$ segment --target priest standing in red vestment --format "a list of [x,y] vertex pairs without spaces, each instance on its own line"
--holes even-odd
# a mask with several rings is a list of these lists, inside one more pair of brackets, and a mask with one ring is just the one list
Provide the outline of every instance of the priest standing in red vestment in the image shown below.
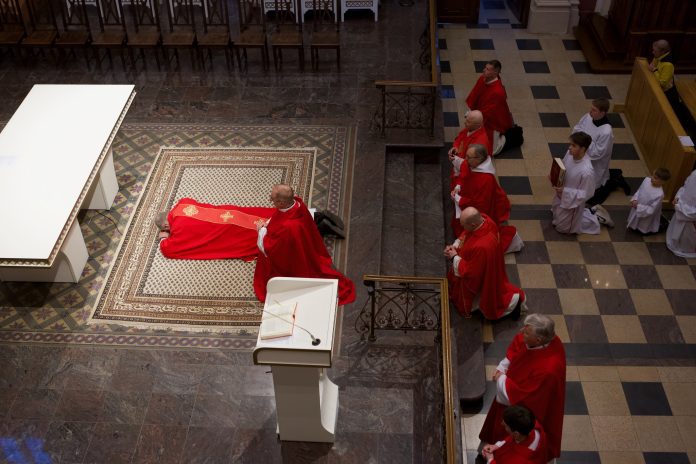
[[506,275],[503,251],[500,246],[498,229],[493,220],[473,207],[469,207],[462,211],[460,219],[464,231],[455,242],[444,249],[444,255],[452,260],[452,268],[448,274],[450,297],[460,314],[470,318],[472,310],[480,309],[485,319],[496,320],[509,314],[518,319],[525,299],[524,292],[510,283]]
[[505,439],[485,446],[481,452],[486,459],[488,464],[546,464],[548,452],[546,436],[543,429],[530,410],[522,406],[508,406],[503,413],[503,425],[508,435]]
[[549,317],[539,314],[529,314],[524,321],[524,325],[508,347],[506,356],[499,364],[493,378],[497,387],[497,392],[479,436],[483,443],[492,444],[504,439],[507,433],[502,423],[505,407],[509,405],[521,405],[531,410],[544,429],[548,440],[548,454],[545,461],[560,457],[565,402],[566,360],[563,344],[555,334],[555,324]]
[[504,133],[513,126],[513,119],[507,101],[507,95],[500,78],[501,64],[499,60],[491,60],[486,64],[482,73],[465,101],[470,110],[478,110],[482,112],[484,120],[484,124],[490,144],[493,148],[491,154],[498,155],[505,144]]
[[456,178],[460,173],[460,169],[465,160],[465,155],[470,145],[477,144],[485,146],[488,153],[491,153],[491,148],[483,124],[483,117],[480,111],[469,111],[466,116],[464,128],[460,132],[455,139],[451,148],[448,153],[449,159],[453,166],[450,175],[450,187],[454,189],[454,183]]
[[503,225],[509,219],[511,206],[508,197],[497,181],[495,168],[485,146],[477,144],[471,144],[466,152],[466,162],[461,163],[459,176],[455,180],[455,185],[451,195],[455,208],[455,213],[451,223],[455,236],[458,237],[463,231],[460,222],[461,211],[467,207],[472,206],[492,219],[499,228],[501,246],[505,253],[519,251],[524,245],[514,226]]
[[334,268],[321,236],[308,209],[299,197],[295,196],[291,187],[283,183],[273,186],[270,198],[276,210],[267,222],[259,224],[257,241],[258,255],[254,278],[254,290],[258,299],[265,302],[267,281],[274,277],[296,277],[337,279],[339,284],[339,305],[347,304],[355,301],[355,291],[353,282]]

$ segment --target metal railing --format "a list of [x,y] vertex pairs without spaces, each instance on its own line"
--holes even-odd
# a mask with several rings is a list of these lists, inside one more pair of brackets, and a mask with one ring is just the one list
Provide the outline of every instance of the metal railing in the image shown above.
[[457,449],[455,444],[457,400],[453,391],[453,370],[450,334],[448,283],[446,278],[364,275],[363,282],[368,288],[369,298],[356,319],[355,328],[364,340],[376,341],[375,330],[430,331],[436,331],[435,341],[441,344],[441,362],[440,371],[442,376],[444,437],[443,444],[445,451],[443,463],[454,464],[457,460]]
[[430,137],[434,136],[435,115],[438,81],[436,38],[437,25],[435,0],[428,0],[428,18],[425,29],[419,40],[422,50],[419,59],[422,67],[430,67],[430,81],[411,81],[379,80],[374,83],[381,93],[381,98],[372,120],[373,127],[379,128],[381,136],[385,136],[387,128],[418,129],[428,129]]

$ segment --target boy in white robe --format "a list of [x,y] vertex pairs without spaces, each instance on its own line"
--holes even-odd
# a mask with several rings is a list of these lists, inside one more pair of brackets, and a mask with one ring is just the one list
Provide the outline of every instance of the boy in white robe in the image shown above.
[[552,224],[558,232],[568,234],[575,233],[600,234],[600,223],[597,216],[585,206],[585,202],[593,195],[595,183],[595,177],[591,162],[586,153],[592,141],[591,137],[583,132],[575,132],[570,137],[570,146],[563,160],[566,169],[563,187],[554,187],[556,194],[553,199],[551,207],[553,218]]
[[666,245],[675,255],[687,258],[692,258],[696,257],[696,171],[692,171],[686,180],[684,185],[678,191],[673,202],[675,208],[675,212],[669,224],[666,234]]
[[664,168],[659,168],[654,171],[652,176],[645,178],[637,191],[633,196],[631,200],[631,210],[628,217],[627,228],[636,230],[644,234],[655,233],[659,231],[662,208],[662,202],[664,197],[663,184],[669,180],[671,176],[670,172]]

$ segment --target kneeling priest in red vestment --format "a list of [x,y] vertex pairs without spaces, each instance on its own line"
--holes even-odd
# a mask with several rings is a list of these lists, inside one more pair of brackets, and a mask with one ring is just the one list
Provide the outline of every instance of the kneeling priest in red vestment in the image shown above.
[[468,207],[461,212],[460,221],[463,231],[453,245],[448,245],[444,251],[445,256],[452,259],[452,268],[448,274],[450,297],[460,314],[469,318],[473,310],[480,309],[485,319],[496,320],[510,314],[514,317],[519,317],[525,298],[524,292],[510,283],[507,277],[498,228],[493,220],[473,207]]
[[482,453],[488,464],[546,464],[548,452],[546,435],[542,427],[530,410],[522,406],[508,406],[503,412],[503,426],[508,434],[505,439],[483,447]]
[[274,277],[296,277],[338,279],[339,287],[339,305],[347,304],[355,300],[355,291],[353,282],[333,267],[332,261],[321,236],[307,207],[299,197],[295,196],[291,186],[278,184],[272,188],[271,197],[275,210],[267,222],[259,223],[257,245],[259,250],[254,278],[254,288],[257,298],[265,302],[267,281]]

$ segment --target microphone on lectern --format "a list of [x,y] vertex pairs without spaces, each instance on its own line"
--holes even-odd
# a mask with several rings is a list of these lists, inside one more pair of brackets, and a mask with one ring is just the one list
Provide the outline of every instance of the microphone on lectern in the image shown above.
[[[286,322],[302,330],[308,334],[311,338],[311,344],[314,346],[318,346],[322,341],[318,338],[313,336],[311,332],[298,324],[294,320],[295,318],[293,314],[293,320],[290,320],[276,314],[264,308],[263,308],[261,313],[266,313],[270,315]],[[280,303],[275,302],[278,304]]]

